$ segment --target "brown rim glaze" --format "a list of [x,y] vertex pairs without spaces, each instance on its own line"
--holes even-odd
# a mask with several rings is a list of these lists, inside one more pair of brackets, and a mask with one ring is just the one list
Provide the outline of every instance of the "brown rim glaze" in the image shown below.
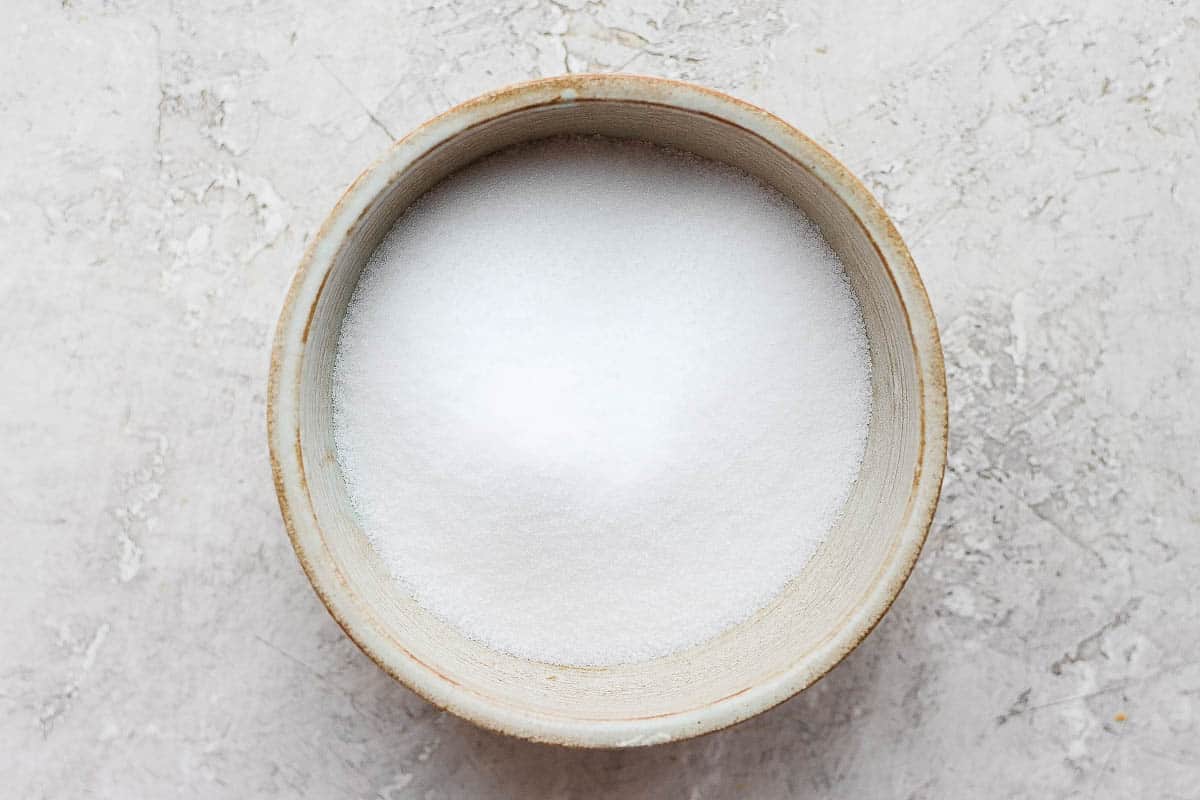
[[[817,681],[868,635],[890,607],[911,572],[928,533],[940,491],[946,456],[947,408],[943,359],[935,319],[918,272],[895,226],[859,180],[820,146],[770,113],[713,90],[674,81],[630,75],[572,75],[519,84],[468,101],[427,122],[402,139],[351,184],[311,242],[288,291],[276,331],[269,376],[267,414],[271,464],[282,515],[300,563],[321,600],[346,634],[386,672],[431,702],[487,728],[537,741],[580,747],[636,746],[674,740],[719,730],[768,709]],[[298,411],[302,366],[311,327],[334,262],[364,220],[372,200],[411,167],[461,133],[509,114],[545,106],[606,101],[667,107],[713,118],[760,138],[817,177],[846,206],[870,238],[903,308],[917,370],[920,444],[902,529],[865,595],[825,637],[795,659],[794,665],[751,686],[693,708],[667,714],[631,715],[621,719],[554,716],[523,709],[477,691],[421,660],[374,618],[331,553],[315,514],[304,458]]]

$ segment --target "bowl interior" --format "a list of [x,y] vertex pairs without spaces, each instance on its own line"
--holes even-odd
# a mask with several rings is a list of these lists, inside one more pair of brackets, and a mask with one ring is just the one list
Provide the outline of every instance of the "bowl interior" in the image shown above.
[[[582,723],[654,719],[693,712],[737,696],[807,664],[859,610],[897,552],[921,467],[923,428],[920,377],[904,302],[878,247],[853,211],[811,170],[756,133],[711,115],[659,104],[619,100],[584,100],[520,109],[471,126],[428,151],[389,181],[338,248],[313,307],[295,312],[308,315],[296,410],[298,455],[312,513],[338,577],[373,630],[373,656],[396,675],[415,662],[428,671],[429,680],[442,680],[508,712]],[[596,134],[649,141],[679,148],[747,170],[792,198],[819,226],[844,263],[865,317],[873,366],[873,406],[864,465],[840,521],[800,575],[769,604],[744,623],[685,651],[651,661],[599,668],[579,668],[530,661],[495,652],[467,638],[420,607],[397,588],[356,523],[335,455],[331,426],[331,375],[342,315],[367,258],[406,207],[446,175],[491,152],[516,143],[561,134]],[[818,677],[825,669],[814,664],[800,686]]]

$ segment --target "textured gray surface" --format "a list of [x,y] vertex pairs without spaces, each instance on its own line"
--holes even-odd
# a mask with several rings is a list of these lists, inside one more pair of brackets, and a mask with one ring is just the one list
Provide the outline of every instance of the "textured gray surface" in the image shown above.
[[[303,8],[296,4],[8,3],[0,27],[0,405],[0,497],[6,509],[0,579],[0,774],[9,797],[899,797],[1196,797],[1200,789],[1200,422],[1191,397],[1200,386],[1192,339],[1200,330],[1197,217],[1200,213],[1200,7],[1195,3],[1015,0],[994,4],[888,0],[818,6],[753,0],[734,13],[718,2],[502,2],[499,7],[348,2]],[[569,752],[504,739],[437,712],[386,677],[345,639],[310,590],[283,536],[266,462],[263,409],[268,340],[284,290],[308,236],[346,185],[393,137],[453,103],[504,83],[567,70],[624,68],[721,87],[778,112],[839,154],[878,194],[913,248],[942,325],[951,397],[951,452],[942,505],[924,557],[891,614],[847,661],[806,694],[736,729],[691,742],[628,753]]]

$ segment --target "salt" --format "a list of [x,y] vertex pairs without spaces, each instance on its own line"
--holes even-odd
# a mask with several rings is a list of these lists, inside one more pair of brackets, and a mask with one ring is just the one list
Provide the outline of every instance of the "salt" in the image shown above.
[[397,580],[422,605],[485,645],[516,655],[568,665],[606,665],[661,656],[707,639],[749,616],[798,574],[829,531],[855,481],[865,447],[870,397],[870,365],[862,316],[840,263],[811,222],[786,198],[737,169],[645,144],[576,137],[525,145],[486,158],[440,183],[405,214],[371,258],[347,310],[334,370],[334,424],[338,458],[362,529]]

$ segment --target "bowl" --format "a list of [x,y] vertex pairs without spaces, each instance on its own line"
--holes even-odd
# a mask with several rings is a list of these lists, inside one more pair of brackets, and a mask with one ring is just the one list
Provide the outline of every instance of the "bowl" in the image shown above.
[[[767,112],[712,90],[673,81],[628,75],[572,75],[521,84],[481,96],[432,119],[395,144],[350,186],[313,239],[294,277],[279,319],[271,359],[267,411],[271,459],[281,511],[298,558],[322,602],[350,638],[388,673],[433,703],[488,729],[543,742],[582,747],[631,747],[678,740],[733,725],[783,701],[818,680],[862,640],[891,605],[918,557],[936,507],[945,461],[947,414],[943,360],[933,312],[912,259],[887,214],[848,170],[813,141]],[[863,466],[839,520],[804,569],[768,605],[737,626],[686,650],[645,662],[585,668],[530,661],[486,648],[420,607],[393,581],[356,521],[334,451],[331,376],[342,317],[365,261],[406,208],[445,176],[487,154],[518,143],[563,134],[599,134],[666,145],[739,167],[788,195],[818,226],[842,260],[863,312],[873,367],[871,417]]]

